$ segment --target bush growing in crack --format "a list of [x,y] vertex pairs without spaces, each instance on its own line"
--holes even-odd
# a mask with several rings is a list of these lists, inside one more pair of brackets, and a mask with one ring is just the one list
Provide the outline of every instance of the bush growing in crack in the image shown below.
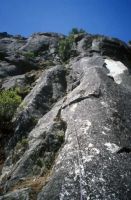
[[39,63],[41,69],[45,69],[56,65],[55,64],[52,60],[46,60]]
[[13,163],[16,163],[19,159],[24,153],[28,148],[28,138],[23,137],[21,140],[22,141],[19,141],[16,145],[14,150],[12,159]]
[[64,39],[60,40],[58,47],[58,54],[62,62],[67,63],[68,63],[69,59],[72,57],[76,56],[77,54],[77,53],[75,49],[75,42],[74,35],[71,35],[69,36]]
[[26,51],[28,52],[23,52],[22,55],[25,56],[26,59],[32,59],[36,57],[38,55],[36,53],[31,51]]
[[66,38],[61,40],[60,40],[58,48],[58,53],[62,61],[64,62],[68,60],[69,60],[69,59],[71,55],[71,49],[73,44],[73,40],[68,39],[70,38]]
[[9,130],[12,128],[12,123],[11,121],[15,113],[17,108],[21,102],[22,100],[20,96],[18,95],[16,90],[10,89],[12,90],[0,91],[0,129],[3,130],[5,128],[7,128],[7,130],[9,125]]
[[75,46],[76,48],[76,35],[77,37],[80,36],[82,34],[86,33],[86,31],[82,29],[74,28],[69,32],[69,35],[65,38],[61,40],[60,41],[58,47],[58,54],[60,58],[62,61],[63,62],[67,63],[70,58],[78,55],[78,51],[77,53]]
[[15,89],[18,95],[21,96],[22,99],[24,99],[24,98],[28,93],[29,95],[30,90],[31,92],[31,87],[30,86],[27,86],[23,87],[16,87]]
[[57,154],[62,145],[64,141],[66,126],[65,122],[61,119],[60,118],[55,121],[55,122],[45,138],[45,139],[42,144],[40,144],[37,150],[32,156],[32,158],[31,158],[34,163],[33,171],[33,175],[42,175],[42,176],[46,174],[51,168],[53,164],[55,159],[56,159]]

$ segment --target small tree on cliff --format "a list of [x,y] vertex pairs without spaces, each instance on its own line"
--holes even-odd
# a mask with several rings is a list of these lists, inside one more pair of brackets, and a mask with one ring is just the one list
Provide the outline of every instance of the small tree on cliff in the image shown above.
[[21,103],[21,97],[18,95],[16,90],[9,90],[5,91],[0,91],[0,128],[1,130],[10,128],[11,124],[11,121],[19,104]]
[[86,32],[85,30],[81,28],[81,29],[76,28],[72,28],[72,29],[69,33],[69,35],[74,35],[83,33],[87,33]]
[[58,48],[58,53],[60,57],[63,62],[67,61],[71,56],[71,50],[73,46],[74,41],[73,37],[67,37],[64,39],[60,40]]

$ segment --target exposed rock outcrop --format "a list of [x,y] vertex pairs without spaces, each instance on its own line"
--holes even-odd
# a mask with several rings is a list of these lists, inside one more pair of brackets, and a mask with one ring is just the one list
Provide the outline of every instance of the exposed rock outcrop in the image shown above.
[[[131,56],[131,48],[123,42],[117,39],[102,36],[86,34],[82,34],[75,36],[75,49],[77,52],[77,56],[70,58],[68,64],[61,63],[58,52],[58,42],[66,36],[53,33],[41,33],[35,34],[28,38],[19,37],[12,36],[4,33],[0,35],[0,63],[1,89],[30,86],[30,90],[23,100],[17,111],[13,119],[14,127],[14,133],[11,135],[4,148],[5,152],[5,159],[2,164],[0,182],[0,200],[8,199],[39,200],[103,200],[130,200],[131,194],[131,185],[130,181],[131,177],[131,76],[130,72]],[[41,63],[50,60],[51,64],[43,68]],[[22,70],[21,59],[27,62]]]

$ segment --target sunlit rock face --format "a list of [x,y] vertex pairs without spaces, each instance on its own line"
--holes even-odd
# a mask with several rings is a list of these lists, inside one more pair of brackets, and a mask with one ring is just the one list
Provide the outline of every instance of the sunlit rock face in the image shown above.
[[[2,164],[0,181],[0,200],[17,199],[30,200],[34,199],[41,200],[130,200],[131,196],[131,90],[131,76],[130,72],[131,54],[131,48],[123,42],[116,39],[96,35],[84,34],[77,38],[75,49],[77,52],[77,56],[71,58],[68,64],[61,63],[57,50],[58,41],[66,36],[53,33],[37,33],[28,38],[16,37],[6,34],[0,35],[0,49],[1,55],[0,67],[1,81],[1,88],[8,89],[10,84],[14,87],[17,82],[20,87],[30,85],[30,92],[26,95],[13,120],[14,126],[14,133],[3,147],[5,151],[5,158]],[[3,47],[3,40],[9,40],[9,46],[13,41],[19,50],[20,59],[14,57],[14,49],[10,49],[7,44]],[[3,66],[3,62],[7,62],[14,65],[15,74],[9,73]],[[30,64],[28,69],[21,71],[21,58],[27,60]],[[50,60],[54,63],[42,68],[41,63]],[[29,54],[29,50],[37,53],[35,57],[30,52],[30,59],[25,58],[25,52]],[[19,46],[19,40],[22,40]]]

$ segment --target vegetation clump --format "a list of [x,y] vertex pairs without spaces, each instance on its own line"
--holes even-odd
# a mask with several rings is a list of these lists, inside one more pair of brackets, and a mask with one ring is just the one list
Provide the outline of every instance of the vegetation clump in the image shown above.
[[76,43],[75,44],[76,35],[82,34],[83,33],[87,33],[82,29],[73,28],[69,33],[69,35],[65,38],[61,40],[60,41],[58,47],[58,52],[59,56],[62,61],[63,62],[67,62],[72,56],[76,56],[77,54],[76,49],[75,51],[75,47]]
[[35,58],[37,56],[35,52],[29,51],[26,52],[25,53],[24,51],[23,56],[26,56],[24,57],[28,59]]
[[8,90],[4,91],[0,91],[0,127],[6,124],[10,123],[15,113],[17,108],[21,102],[22,100],[20,96],[18,95],[16,90]]
[[31,89],[28,85],[24,87],[16,87],[15,90],[19,96],[20,96],[23,100],[25,96],[30,92]]
[[28,138],[24,138],[24,137],[16,144],[13,154],[12,159],[13,163],[16,163],[24,153],[27,149],[28,147]]
[[76,28],[72,28],[72,29],[69,33],[69,35],[73,35],[86,33],[87,32],[83,29],[81,27],[80,29]]
[[28,146],[28,139],[26,138],[22,138],[22,140],[18,142],[15,148],[17,151],[23,148],[26,149]]
[[51,60],[47,60],[40,62],[40,68],[47,68],[51,66],[55,66],[55,63]]
[[4,90],[6,91],[0,90],[0,142],[1,140],[0,147],[0,164],[4,162],[5,158],[5,153],[4,148],[10,138],[13,133],[13,126],[12,119],[15,113],[17,108],[21,102],[21,98],[17,93],[15,90]]
[[62,61],[64,62],[68,60],[69,60],[69,59],[71,56],[71,52],[74,42],[74,41],[73,37],[67,37],[67,38],[60,40],[58,48],[58,53]]

